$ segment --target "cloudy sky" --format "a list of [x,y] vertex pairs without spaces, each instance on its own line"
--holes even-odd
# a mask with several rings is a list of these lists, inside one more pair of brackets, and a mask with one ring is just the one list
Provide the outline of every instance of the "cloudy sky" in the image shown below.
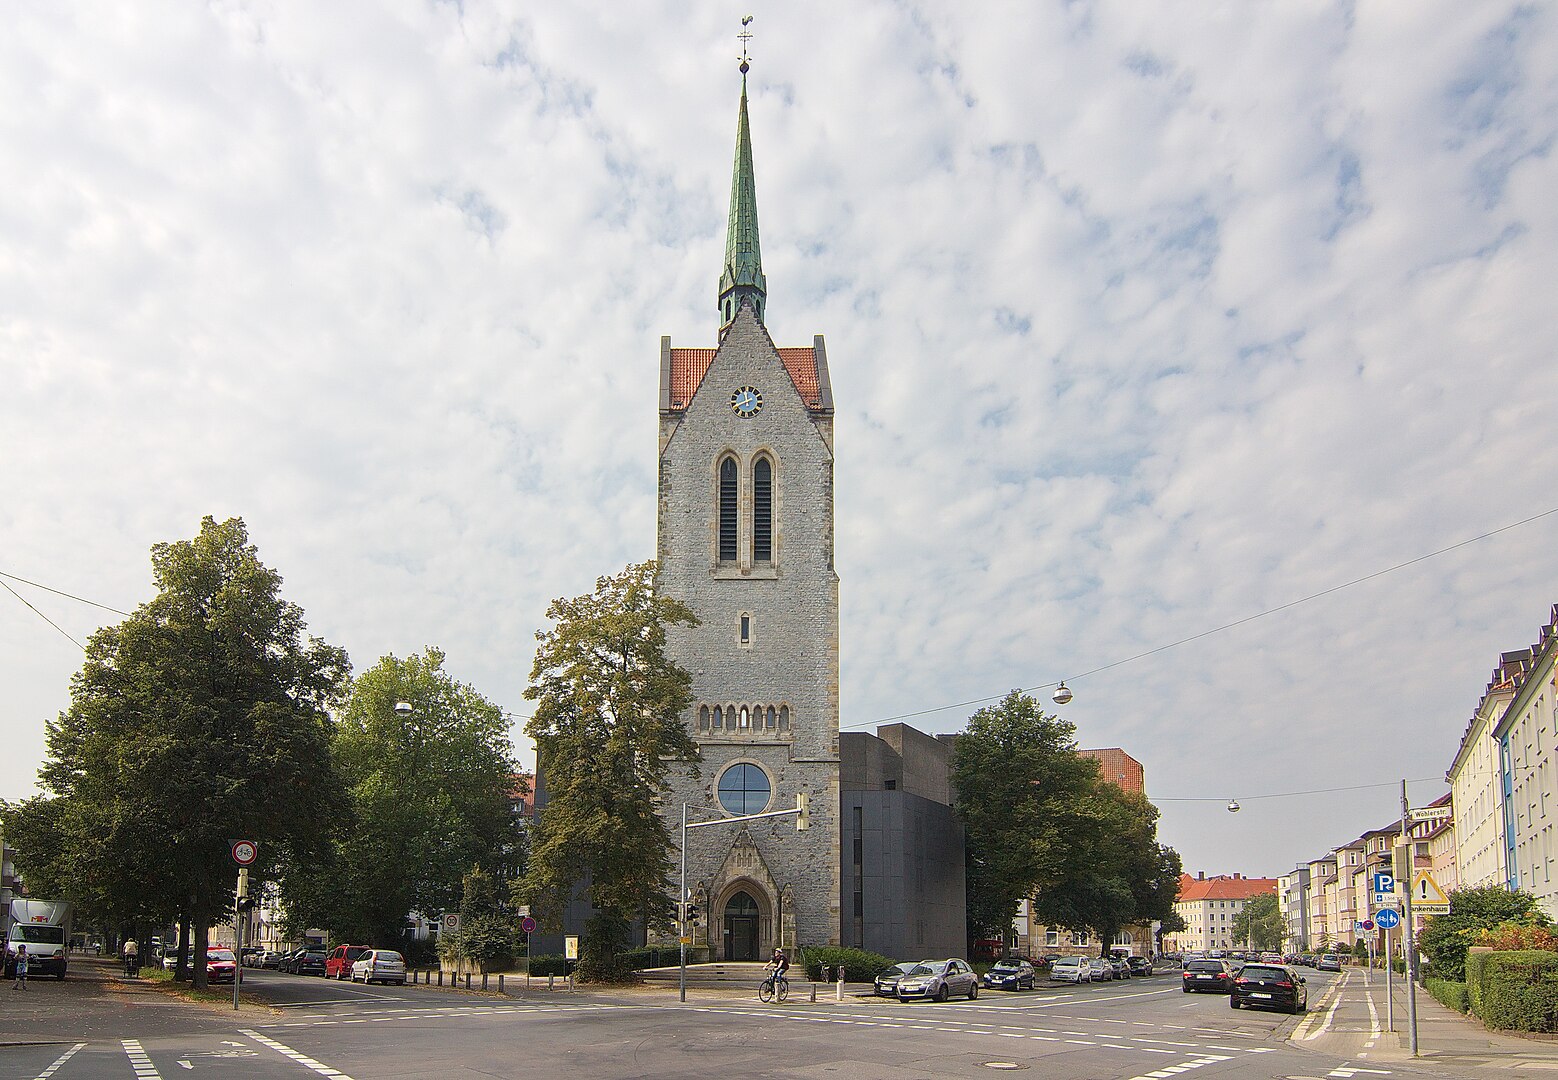
[[[1558,595],[1556,514],[1253,622],[1102,671],[1095,670],[1556,508],[1558,18],[1550,5],[1432,0],[1403,3],[732,3],[116,2],[9,6],[0,51],[0,571],[128,611],[150,596],[150,545],[194,535],[202,515],[239,516],[314,630],[368,668],[379,655],[442,646],[452,671],[517,716],[546,602],[654,553],[658,345],[712,346],[738,91],[738,19],[753,13],[751,110],[772,335],[783,346],[826,335],[836,401],[845,728],[1069,679],[1077,697],[1064,711],[1085,746],[1121,746],[1139,760],[1189,870],[1276,874],[1393,817],[1400,778],[1442,778],[1499,652],[1529,645]],[[0,591],[0,797],[27,794],[81,651],[14,596]],[[78,641],[117,615],[1,578]],[[925,730],[957,731],[973,705],[916,715]]]

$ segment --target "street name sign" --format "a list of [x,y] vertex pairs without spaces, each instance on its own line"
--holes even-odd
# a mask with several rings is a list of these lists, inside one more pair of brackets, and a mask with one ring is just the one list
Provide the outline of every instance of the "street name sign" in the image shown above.
[[1393,908],[1383,908],[1375,913],[1375,921],[1380,928],[1386,930],[1395,929],[1400,923],[1400,914]]
[[1426,822],[1447,819],[1453,816],[1453,810],[1451,806],[1445,805],[1410,809],[1407,814],[1408,820],[1414,822]]
[[1447,895],[1427,870],[1419,870],[1412,881],[1412,908],[1415,914],[1430,915],[1441,915],[1450,913],[1450,902]]

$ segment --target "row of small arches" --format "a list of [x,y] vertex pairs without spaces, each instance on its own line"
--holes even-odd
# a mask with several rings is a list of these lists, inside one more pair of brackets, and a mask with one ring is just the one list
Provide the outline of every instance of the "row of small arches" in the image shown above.
[[788,732],[790,728],[790,711],[788,705],[764,705],[702,704],[698,710],[698,728],[700,732]]

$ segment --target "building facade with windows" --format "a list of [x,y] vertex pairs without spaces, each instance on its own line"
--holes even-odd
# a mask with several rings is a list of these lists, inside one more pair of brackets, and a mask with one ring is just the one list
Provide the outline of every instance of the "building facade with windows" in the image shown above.
[[1558,751],[1554,751],[1558,727],[1558,605],[1554,606],[1528,658],[1521,661],[1511,700],[1496,725],[1492,735],[1498,747],[1502,799],[1506,882],[1508,889],[1530,892],[1549,916],[1558,916],[1558,838],[1554,838],[1558,815]]
[[1491,675],[1445,778],[1450,787],[1455,824],[1456,880],[1468,888],[1508,884],[1499,742],[1493,736],[1515,693],[1522,664],[1530,660],[1530,649],[1502,653]]
[[1299,865],[1292,871],[1278,878],[1277,896],[1285,927],[1285,944],[1289,952],[1304,952],[1310,948],[1310,871],[1308,865]]
[[1279,879],[1242,877],[1239,873],[1208,877],[1202,872],[1193,877],[1188,874],[1181,875],[1179,895],[1174,908],[1187,925],[1185,931],[1164,935],[1165,952],[1198,952],[1239,950],[1247,947],[1236,931],[1236,918],[1249,900],[1262,895],[1277,895]]
[[686,851],[689,892],[700,913],[691,936],[715,958],[752,961],[778,946],[838,943],[840,931],[839,579],[834,566],[833,443],[834,404],[823,338],[796,349],[776,347],[765,326],[767,284],[761,259],[744,62],[726,249],[717,291],[716,346],[685,348],[660,340],[657,588],[691,607],[700,623],[667,628],[667,655],[691,673],[694,702],[684,719],[703,756],[699,768],[677,768],[662,812],[679,829],[683,804],[695,822],[793,808],[803,792],[810,799],[810,828],[799,832],[793,816],[690,831]]

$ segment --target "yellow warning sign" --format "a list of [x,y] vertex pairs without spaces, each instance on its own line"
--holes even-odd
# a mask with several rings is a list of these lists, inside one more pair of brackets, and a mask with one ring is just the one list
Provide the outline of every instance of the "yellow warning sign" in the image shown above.
[[1413,878],[1411,892],[1413,913],[1423,915],[1446,914],[1450,913],[1450,902],[1448,896],[1427,870],[1418,870]]

